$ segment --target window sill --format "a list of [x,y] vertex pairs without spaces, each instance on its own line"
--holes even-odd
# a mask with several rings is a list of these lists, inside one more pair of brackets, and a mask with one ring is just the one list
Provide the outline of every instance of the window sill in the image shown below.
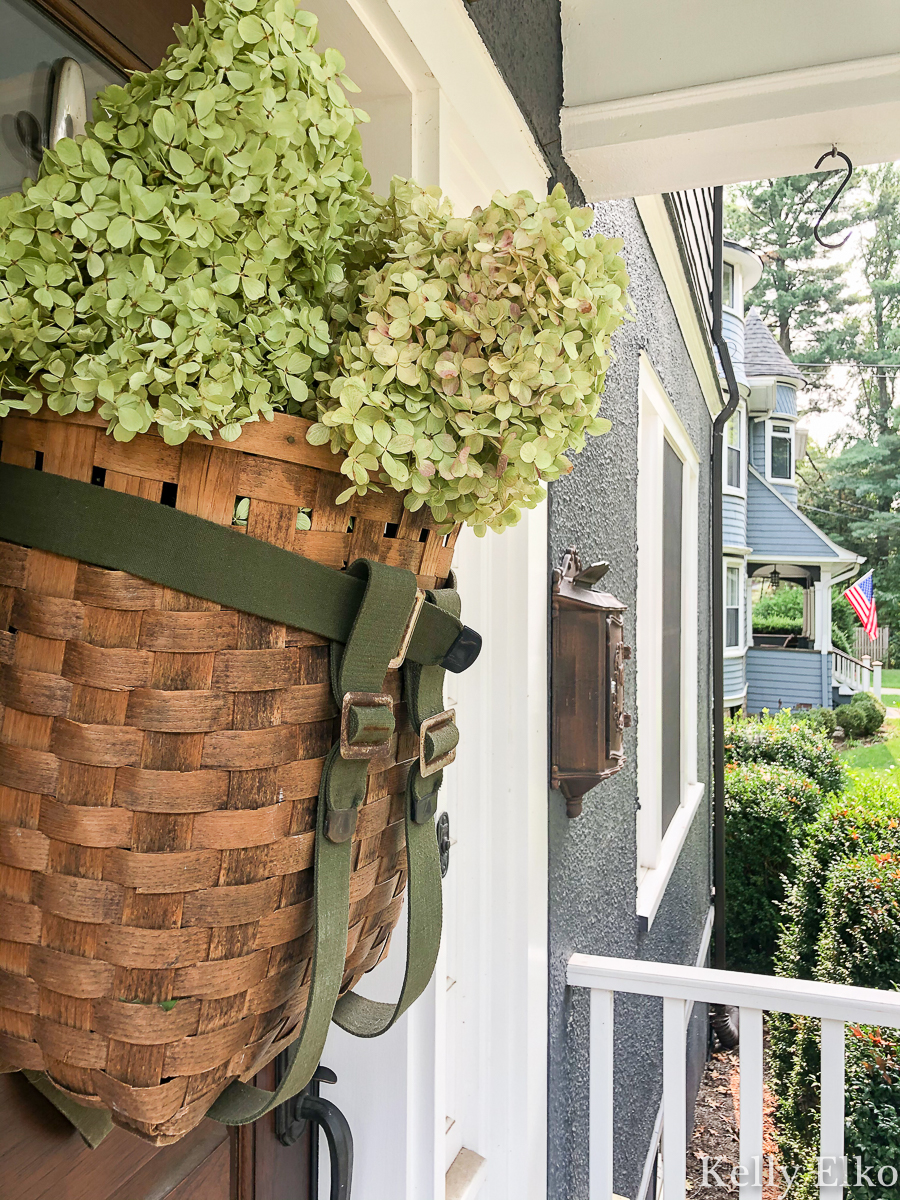
[[734,488],[723,483],[723,495],[729,495],[744,499],[746,499],[746,488]]
[[695,783],[687,787],[685,801],[673,818],[665,835],[660,850],[660,861],[656,867],[645,869],[638,885],[636,909],[642,930],[646,931],[651,927],[671,876],[678,861],[686,839],[703,797],[705,788],[703,783]]
[[728,647],[724,649],[723,656],[726,658],[739,658],[745,655],[747,648],[748,647],[745,646],[741,647]]

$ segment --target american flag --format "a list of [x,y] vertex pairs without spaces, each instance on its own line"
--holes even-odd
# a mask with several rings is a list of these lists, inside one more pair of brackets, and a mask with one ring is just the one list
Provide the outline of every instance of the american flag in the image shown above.
[[877,613],[874,597],[873,571],[869,571],[865,576],[858,580],[843,593],[857,614],[871,640],[875,641],[878,631]]

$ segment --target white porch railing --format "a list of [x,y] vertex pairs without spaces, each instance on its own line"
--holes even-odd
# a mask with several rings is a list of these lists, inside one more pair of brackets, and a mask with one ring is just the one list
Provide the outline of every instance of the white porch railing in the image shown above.
[[854,692],[873,691],[880,699],[881,693],[881,678],[882,662],[873,660],[868,654],[861,659],[857,659],[832,647],[832,680],[834,685],[846,687]]
[[741,1200],[761,1200],[763,1175],[763,1012],[776,1011],[821,1018],[822,1089],[820,1154],[822,1159],[820,1200],[841,1200],[843,1195],[844,1117],[844,1041],[847,1022],[900,1028],[900,993],[872,989],[675,965],[576,954],[569,959],[567,979],[570,986],[590,989],[590,1200],[611,1200],[613,1193],[613,1139],[627,1132],[615,1129],[613,1067],[614,1029],[614,994],[620,992],[663,998],[663,1128],[664,1200],[685,1200],[687,1138],[686,1041],[688,1006],[693,1003],[727,1004],[740,1008],[740,1132]]

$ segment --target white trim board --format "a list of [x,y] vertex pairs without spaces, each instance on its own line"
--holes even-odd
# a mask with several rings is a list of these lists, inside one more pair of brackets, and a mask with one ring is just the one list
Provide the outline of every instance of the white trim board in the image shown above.
[[686,276],[675,233],[662,195],[642,195],[635,198],[635,204],[658,265],[710,415],[714,418],[723,407],[722,392],[715,368],[710,344],[706,330],[699,322],[690,285]]
[[[647,357],[642,350],[640,357],[639,389],[638,526],[638,579],[636,608],[637,734],[637,774],[640,805],[636,822],[637,854],[636,914],[650,927],[703,796],[703,784],[698,781],[697,724],[698,695],[697,632],[699,606],[699,454]],[[668,440],[683,463],[682,520],[681,766],[681,803],[663,834],[661,805],[663,709],[659,666],[662,660],[662,587],[663,519],[660,481],[662,477],[664,440]]]
[[809,172],[821,152],[835,142],[858,166],[900,159],[900,55],[892,54],[710,83],[617,100],[563,107],[561,113],[563,151],[590,201]]

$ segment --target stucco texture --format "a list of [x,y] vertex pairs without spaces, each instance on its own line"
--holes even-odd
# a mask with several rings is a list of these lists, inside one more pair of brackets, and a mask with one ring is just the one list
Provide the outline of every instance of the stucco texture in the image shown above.
[[562,182],[571,201],[583,203],[584,197],[579,185],[562,154],[559,117],[563,99],[563,80],[560,0],[469,0],[466,8],[546,158],[551,183]]
[[[632,201],[613,201],[597,207],[600,232],[623,238],[636,317],[616,334],[602,411],[613,423],[609,434],[589,440],[571,475],[550,487],[550,567],[568,546],[576,546],[584,563],[605,559],[612,564],[602,586],[627,604],[626,639],[633,647],[637,568],[638,386],[640,353],[645,350],[695,446],[700,460],[699,503],[698,721],[699,775],[707,790],[650,930],[641,933],[636,915],[636,750],[641,728],[635,700],[636,657],[627,672],[627,707],[636,719],[626,738],[625,768],[585,796],[583,816],[568,820],[560,794],[549,794],[550,947],[549,1014],[549,1197],[553,1200],[586,1200],[588,1193],[589,994],[566,988],[566,963],[573,952],[695,964],[710,900],[710,768],[708,763],[711,665],[709,618],[710,417],[653,254]],[[661,1081],[661,1006],[659,1001],[619,996],[616,1002],[617,1037],[614,1083],[617,1136],[614,1162],[615,1192],[632,1199],[636,1196],[659,1105]],[[691,1068],[696,1072],[705,1044],[705,1014],[699,1009],[692,1024]]]

